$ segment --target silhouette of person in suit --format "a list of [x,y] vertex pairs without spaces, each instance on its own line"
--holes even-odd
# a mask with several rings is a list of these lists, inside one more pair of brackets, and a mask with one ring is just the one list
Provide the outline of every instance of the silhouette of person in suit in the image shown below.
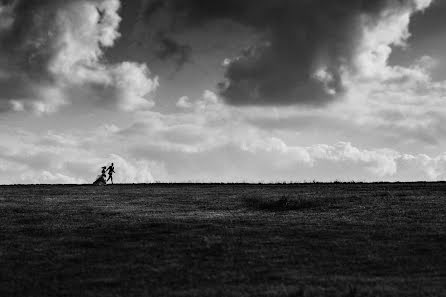
[[113,184],[113,173],[115,173],[114,169],[114,165],[112,162],[111,164],[107,169],[108,174],[109,176],[107,180],[107,183],[110,179],[112,184]]

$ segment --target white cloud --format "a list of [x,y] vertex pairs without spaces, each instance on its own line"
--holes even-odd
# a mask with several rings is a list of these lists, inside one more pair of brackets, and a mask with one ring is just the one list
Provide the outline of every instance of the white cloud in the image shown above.
[[[398,153],[391,150],[361,150],[355,147],[350,143],[340,142],[334,145],[319,144],[308,147],[292,146],[287,145],[284,141],[273,137],[269,139],[248,144],[243,144],[241,149],[254,153],[261,151],[267,152],[273,155],[277,155],[277,160],[283,159],[290,164],[298,165],[299,163],[310,167],[317,167],[322,165],[325,161],[329,161],[337,163],[346,163],[355,164],[360,168],[366,168],[378,178],[392,177],[397,171],[396,159],[400,156]],[[351,177],[354,178],[354,173]]]
[[114,176],[114,182],[123,183],[150,183],[156,181],[152,175],[151,171],[151,166],[153,166],[150,161],[142,160],[137,160],[129,161],[118,155],[112,154],[109,159],[113,161],[117,172]]
[[[89,132],[80,132],[76,134],[61,134],[50,131],[45,135],[39,135],[23,131],[12,130],[2,132],[0,136],[4,141],[0,154],[0,183],[81,183],[92,183],[100,171],[101,167],[114,162],[116,167],[115,182],[124,183],[142,183],[154,181],[153,170],[158,177],[165,177],[164,169],[162,163],[134,158],[124,151],[118,151],[113,147],[118,146],[119,138],[104,140],[98,140],[98,136],[102,135],[102,128]],[[99,142],[103,145],[98,150]],[[109,131],[114,131],[115,127],[108,125],[113,128]],[[21,136],[17,137],[20,132]]]
[[[399,79],[405,77],[424,75],[415,69],[406,68],[398,66],[389,66],[388,61],[394,46],[405,47],[407,39],[410,37],[409,27],[411,16],[416,12],[424,9],[430,6],[432,0],[423,0],[419,1],[413,1],[413,5],[402,6],[398,4],[388,7],[387,10],[382,12],[378,20],[373,16],[363,14],[360,18],[360,38],[357,42],[356,51],[353,58],[353,67],[354,73],[343,72],[345,77],[353,75],[355,82],[366,80],[379,82],[394,79]],[[347,77],[346,81],[353,79]]]
[[[270,131],[251,123],[247,115],[253,118],[266,115],[273,117],[283,114],[301,116],[306,112],[287,109],[277,109],[274,114],[269,109],[259,108],[243,110],[224,105],[217,99],[205,105],[211,95],[189,101],[191,105],[187,112],[174,114],[163,114],[151,112],[145,113],[143,119],[129,127],[120,130],[116,134],[125,139],[132,155],[142,159],[166,162],[167,180],[183,181],[192,180],[220,181],[247,180],[251,181],[310,180],[314,179],[331,180],[339,179],[346,180],[435,180],[443,177],[444,173],[439,169],[443,154],[432,157],[418,154],[412,154],[385,146],[381,148],[360,148],[349,142],[336,141],[332,144],[297,145],[289,143],[299,141],[305,134],[304,130],[301,135],[279,129]],[[333,109],[325,112],[320,111],[322,122],[326,120],[326,129],[330,128],[330,119],[325,117],[327,112],[332,115]],[[148,142],[141,142],[140,139],[148,139]],[[325,133],[333,133],[330,129]],[[400,130],[393,128],[395,133]]]
[[185,109],[191,108],[193,105],[190,101],[189,97],[185,96],[181,96],[183,97],[180,97],[176,105],[177,107]]
[[[120,128],[115,125],[105,125],[91,131],[80,131],[62,134],[50,131],[44,135],[6,129],[0,134],[5,146],[0,154],[0,183],[91,183],[99,172],[100,167],[114,162],[116,170],[115,182],[130,183],[161,181],[260,181],[349,180],[375,181],[380,180],[434,180],[446,178],[446,157],[443,153],[432,156],[424,154],[411,154],[393,149],[383,148],[361,148],[349,142],[340,142],[306,145],[292,144],[301,137],[281,131],[270,131],[254,126],[239,113],[231,112],[232,108],[217,102],[205,109],[195,107],[188,112],[171,115],[147,112],[142,115],[145,119],[126,128]],[[195,103],[207,100],[200,97]]]
[[53,173],[45,170],[41,172],[26,172],[20,175],[20,180],[16,183],[37,184],[80,184],[84,182],[82,179],[78,179],[59,173]]

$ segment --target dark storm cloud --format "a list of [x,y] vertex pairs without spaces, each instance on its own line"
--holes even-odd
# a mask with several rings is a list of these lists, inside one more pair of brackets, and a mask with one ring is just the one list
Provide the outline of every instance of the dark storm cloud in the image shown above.
[[162,60],[172,59],[177,63],[179,67],[183,66],[184,64],[190,60],[191,50],[191,46],[182,44],[171,38],[162,34],[158,36],[159,47],[155,51],[156,56]]
[[[219,84],[220,92],[228,103],[235,105],[257,104],[272,105],[300,104],[319,105],[324,104],[344,93],[345,87],[342,77],[342,67],[352,67],[352,60],[357,50],[358,42],[363,34],[360,16],[367,16],[368,23],[379,22],[385,10],[417,10],[428,1],[416,0],[347,0],[337,1],[315,0],[211,0],[152,0],[146,5],[145,16],[148,21],[161,17],[165,24],[166,17],[170,22],[162,27],[163,35],[178,35],[188,29],[195,29],[208,26],[211,22],[230,21],[255,29],[259,37],[257,42],[246,49],[237,57],[230,60],[225,75],[225,82]],[[173,47],[169,56],[181,50]],[[206,36],[212,40],[220,36]]]
[[54,12],[61,6],[62,2],[65,4],[72,1],[40,0],[29,0],[25,1],[4,1],[3,5],[11,6],[11,15],[14,19],[9,29],[0,31],[0,46],[3,56],[8,56],[8,59],[12,59],[7,65],[14,70],[21,69],[29,76],[44,79],[48,79],[47,68],[46,66],[52,58],[52,51],[56,46],[52,37],[56,34],[58,29],[54,23]]

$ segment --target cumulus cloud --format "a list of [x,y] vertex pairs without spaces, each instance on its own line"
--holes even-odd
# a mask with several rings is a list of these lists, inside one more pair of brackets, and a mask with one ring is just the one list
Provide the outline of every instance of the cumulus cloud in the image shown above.
[[157,78],[151,78],[150,73],[145,65],[132,62],[125,62],[118,64],[109,64],[104,59],[104,49],[113,46],[119,36],[118,27],[121,19],[118,13],[120,6],[120,0],[73,0],[65,1],[47,0],[41,1],[31,0],[0,1],[0,90],[0,110],[31,110],[42,113],[55,111],[62,105],[82,100],[90,100],[97,104],[115,106],[125,110],[150,107],[154,104],[149,97],[158,85]]
[[20,175],[20,180],[16,183],[37,184],[81,184],[84,182],[82,179],[78,179],[59,173],[53,173],[45,170],[41,172],[26,172]]
[[[411,148],[412,154],[407,151],[407,145],[402,145],[402,149],[388,148],[388,143],[372,144],[365,145],[339,141],[337,128],[329,120],[324,128],[327,134],[334,135],[330,138],[323,134],[326,142],[309,140],[316,144],[304,145],[298,143],[308,140],[308,134],[299,131],[294,122],[294,129],[287,130],[281,129],[269,130],[254,123],[251,119],[260,116],[273,118],[280,115],[281,111],[258,107],[247,110],[225,105],[210,91],[206,91],[199,99],[187,99],[187,110],[180,109],[178,113],[166,114],[147,112],[142,119],[130,126],[119,130],[115,134],[125,139],[132,155],[140,159],[164,161],[167,172],[167,181],[288,181],[319,180],[330,181],[338,179],[347,181],[352,180],[374,181],[381,180],[436,180],[445,178],[444,157],[440,152],[429,155],[416,153],[417,149]],[[345,123],[345,134],[351,136],[350,121]],[[359,132],[373,138],[369,131],[359,127]],[[283,108],[284,114],[293,115],[289,108]],[[143,144],[139,143],[141,138],[152,140]],[[302,111],[295,116],[301,119]],[[395,128],[388,128],[396,133]]]
[[153,166],[150,161],[144,160],[132,160],[130,161],[118,155],[112,154],[110,156],[110,160],[113,160],[115,168],[119,168],[119,174],[116,174],[114,178],[114,182],[125,183],[150,183],[155,181],[151,171],[151,166]]
[[[360,149],[347,142],[340,142],[334,145],[322,144],[313,145],[308,147],[291,146],[279,139],[271,138],[260,146],[253,144],[243,148],[252,152],[265,151],[274,155],[274,153],[279,153],[278,157],[284,158],[288,164],[300,165],[301,168],[306,166],[318,170],[323,171],[335,167],[343,172],[332,172],[331,179],[333,180],[339,178],[346,180],[397,180],[401,181],[426,180],[440,180],[445,178],[446,171],[444,168],[446,158],[444,154],[433,157],[423,154],[405,154],[392,149]],[[317,176],[324,177],[323,173],[319,172]],[[302,176],[301,172],[296,174]]]
[[[298,103],[309,105],[321,105],[341,96],[348,88],[352,78],[369,79],[389,79],[412,74],[408,69],[387,66],[392,46],[403,46],[409,35],[408,28],[411,14],[426,8],[431,4],[431,0],[419,0],[397,1],[390,0],[368,1],[353,0],[343,1],[304,1],[282,0],[249,1],[159,0],[152,0],[147,2],[145,13],[147,19],[156,19],[161,26],[157,28],[151,27],[147,29],[178,36],[185,30],[218,22],[231,21],[254,29],[256,33],[255,41],[238,56],[226,60],[226,80],[220,84],[220,92],[228,103],[235,105],[284,105]],[[212,38],[219,38],[218,34],[213,34]]]
[[[38,134],[4,127],[0,131],[2,142],[0,149],[0,183],[91,183],[98,173],[101,166],[114,162],[116,170],[115,181],[125,183],[163,181],[215,181],[219,182],[250,181],[254,182],[307,181],[359,180],[364,181],[391,180],[411,181],[416,180],[440,180],[446,178],[446,156],[442,153],[418,154],[404,145],[402,149],[388,148],[387,144],[365,144],[359,140],[340,142],[334,126],[323,135],[324,141],[309,139],[307,135],[296,130],[270,130],[260,127],[247,117],[245,112],[254,117],[261,111],[272,117],[280,115],[280,111],[257,107],[242,111],[238,108],[225,105],[213,92],[205,91],[201,97],[188,99],[186,108],[177,109],[175,113],[161,113],[154,111],[146,111],[133,123],[120,126],[109,124],[88,131],[75,129],[65,133],[50,131]],[[290,113],[289,107],[282,110]],[[331,139],[328,135],[335,134]]]
[[176,106],[180,108],[184,108],[186,109],[192,107],[192,103],[190,101],[189,97],[185,96],[183,96],[178,99]]
[[[165,176],[164,169],[162,163],[149,160],[136,158],[124,150],[116,150],[116,145],[122,140],[115,134],[118,128],[109,124],[90,131],[78,131],[74,133],[57,133],[51,130],[46,133],[38,134],[15,129],[1,130],[0,135],[2,142],[0,149],[0,183],[22,183],[26,184],[55,183],[68,183],[73,184],[92,183],[100,172],[100,168],[114,162],[115,169],[114,181],[120,183],[149,183],[155,180],[154,175],[159,179]],[[98,146],[102,146],[100,150],[96,150]]]

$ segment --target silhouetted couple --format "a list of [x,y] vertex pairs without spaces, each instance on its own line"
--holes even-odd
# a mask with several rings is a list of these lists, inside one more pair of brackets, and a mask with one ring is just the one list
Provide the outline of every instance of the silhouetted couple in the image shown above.
[[[112,162],[111,165],[107,168],[106,166],[102,167],[102,169],[101,176],[96,180],[94,184],[105,184],[110,180],[113,185],[113,173],[115,173],[114,169],[114,165]],[[107,175],[106,175],[108,172],[108,179],[106,180]]]

